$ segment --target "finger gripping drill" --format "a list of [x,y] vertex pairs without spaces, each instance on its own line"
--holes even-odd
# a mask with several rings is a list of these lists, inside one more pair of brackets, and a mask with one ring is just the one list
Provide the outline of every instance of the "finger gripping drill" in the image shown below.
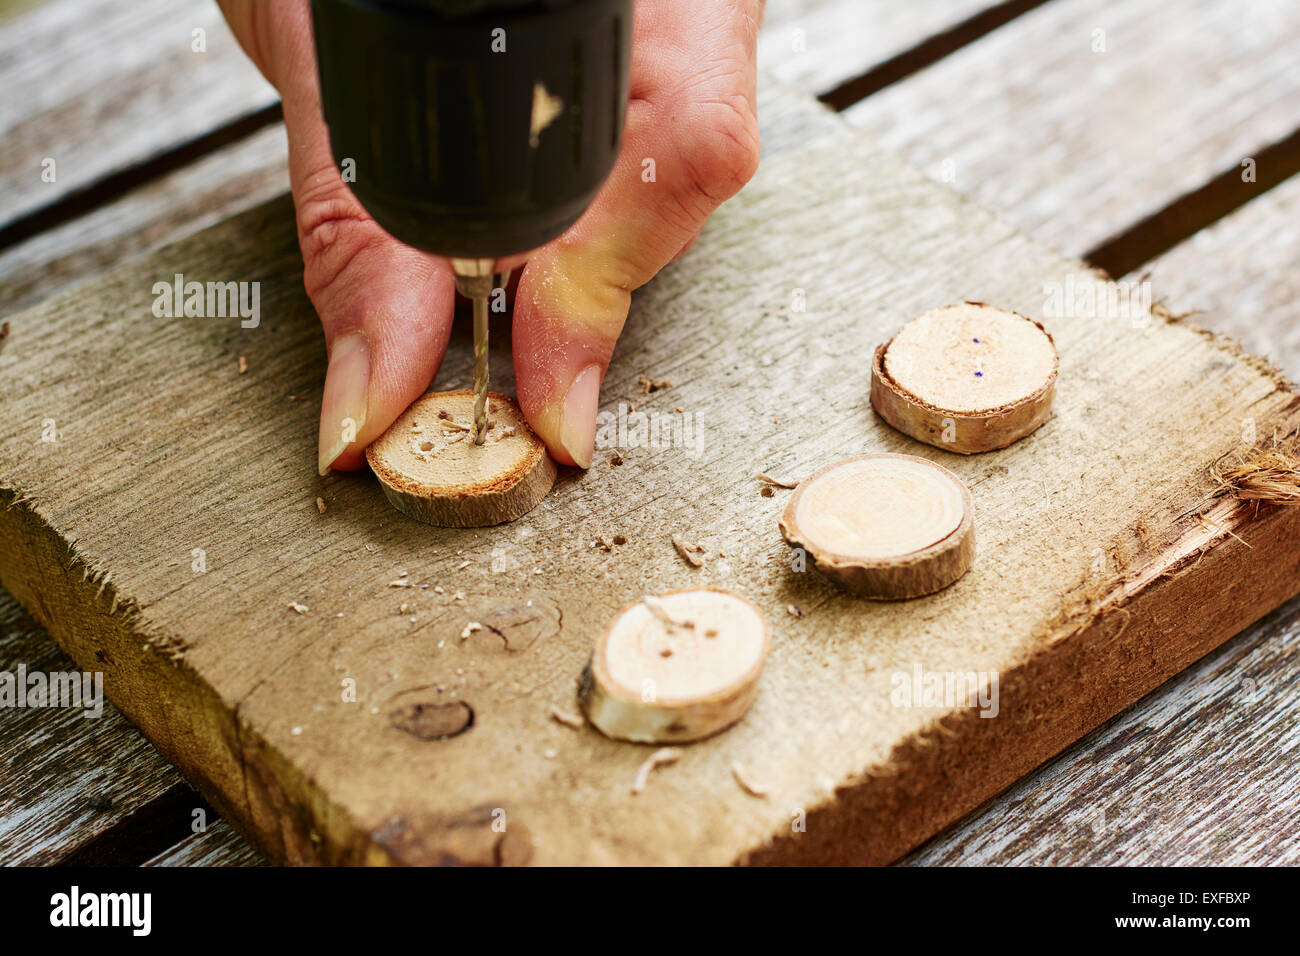
[[633,0],[311,0],[324,115],[333,155],[354,195],[385,231],[406,244],[451,259],[458,289],[474,303],[475,381],[475,443],[482,444],[486,430],[488,296],[506,278],[493,276],[496,259],[530,251],[560,235],[583,214],[608,175],[618,155],[626,111]]

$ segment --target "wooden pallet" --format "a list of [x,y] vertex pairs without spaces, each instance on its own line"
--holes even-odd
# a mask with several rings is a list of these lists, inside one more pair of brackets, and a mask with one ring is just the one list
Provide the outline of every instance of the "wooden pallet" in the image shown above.
[[[634,397],[641,373],[674,380],[639,409],[669,416],[680,405],[704,430],[702,448],[621,449],[625,464],[566,476],[539,510],[507,528],[437,532],[393,514],[367,476],[314,478],[310,443],[324,365],[312,311],[302,294],[290,207],[278,201],[133,263],[14,318],[23,335],[0,355],[1,579],[82,666],[104,669],[112,698],[227,816],[276,858],[296,862],[682,862],[887,861],[914,846],[1300,589],[1299,512],[1217,496],[1210,466],[1253,449],[1241,439],[1245,417],[1261,438],[1295,430],[1300,404],[1276,375],[1209,336],[1157,317],[1144,327],[1045,314],[1047,283],[1100,284],[1082,265],[1059,257],[769,85],[766,134],[774,147],[753,184],[714,218],[696,249],[640,295],[604,389],[606,410]],[[1033,437],[1003,452],[966,459],[933,452],[974,490],[981,555],[968,578],[939,596],[897,605],[863,604],[790,569],[774,520],[782,499],[759,497],[754,471],[798,475],[846,453],[919,448],[877,421],[868,408],[861,356],[916,311],[968,295],[1041,317],[1062,350],[1057,418]],[[635,799],[627,789],[647,750],[559,726],[547,712],[568,707],[594,633],[640,593],[697,583],[734,587],[763,606],[777,639],[757,708],[736,730],[692,747]],[[152,284],[174,275],[261,282],[262,324],[154,318]],[[891,706],[894,675],[927,672],[999,672],[999,715]],[[447,741],[424,741],[394,726],[404,705],[443,703],[454,696],[474,708],[473,728]],[[667,539],[673,531],[703,543],[714,557],[699,571],[682,564]],[[731,777],[732,760],[772,787],[769,800],[746,795]],[[440,381],[467,380],[469,349],[456,337]],[[445,593],[389,587],[401,570]],[[618,532],[629,542],[609,554],[590,543]],[[461,641],[468,620],[495,626]],[[343,701],[344,679],[355,680],[356,703]],[[61,439],[38,441],[50,418]],[[510,365],[499,335],[496,368]]]

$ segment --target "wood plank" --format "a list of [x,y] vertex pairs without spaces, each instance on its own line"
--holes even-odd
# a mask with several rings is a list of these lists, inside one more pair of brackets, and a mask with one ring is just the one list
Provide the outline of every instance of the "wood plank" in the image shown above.
[[283,124],[277,124],[179,169],[157,178],[92,211],[0,251],[0,314],[11,313],[116,264],[126,257],[177,240],[285,192],[288,188],[287,149]]
[[1236,339],[1249,351],[1269,358],[1294,380],[1300,380],[1300,223],[1300,176],[1293,177],[1214,225],[1202,231],[1127,277],[1128,281],[1150,280],[1155,293],[1180,311],[1195,310],[1188,320]]
[[[107,177],[137,165],[275,103],[279,97],[237,46],[215,3],[199,0],[51,0],[8,22],[0,33],[0,80],[6,93],[0,100],[0,138],[6,145],[0,156],[0,228],[89,187]],[[193,30],[205,30],[206,52],[192,51]],[[54,159],[55,181],[42,179],[45,159]]]
[[795,89],[818,97],[849,80],[867,72],[975,16],[999,5],[998,0],[912,0],[904,5],[890,0],[767,0],[758,47],[759,65],[777,80]]
[[[848,133],[765,161],[755,181],[712,220],[698,246],[639,295],[604,391],[608,411],[648,372],[678,383],[643,403],[642,411],[689,410],[707,431],[698,452],[682,447],[620,449],[625,465],[566,475],[539,509],[507,528],[434,530],[395,516],[367,476],[315,477],[310,464],[323,361],[314,315],[303,295],[288,203],[261,208],[14,317],[18,337],[0,355],[0,538],[0,578],[78,660],[110,652],[109,690],[150,738],[276,859],[291,861],[681,862],[882,861],[896,857],[1186,666],[1300,587],[1300,511],[1214,499],[1207,466],[1240,448],[1239,419],[1249,409],[1264,430],[1295,428],[1300,402],[1269,373],[1190,328],[1157,322],[1098,336],[1095,321],[1043,315],[1063,357],[1056,419],[1030,438],[991,456],[938,456],[974,489],[981,557],[960,584],[929,599],[869,606],[791,570],[774,524],[782,500],[744,492],[754,471],[799,475],[848,452],[919,450],[871,416],[857,357],[922,308],[969,296],[1040,314],[1047,281],[1099,281]],[[737,588],[766,611],[776,642],[757,707],[735,730],[693,746],[634,800],[626,790],[646,751],[557,725],[549,707],[569,705],[594,632],[642,592],[706,582]],[[230,320],[156,320],[150,312],[152,281],[179,271],[198,279],[261,280],[262,324],[249,330]],[[1000,716],[891,706],[892,674],[999,671]],[[453,697],[474,706],[474,727],[447,742],[423,742],[388,724],[394,709]],[[726,554],[695,571],[680,562],[666,537],[674,529]],[[458,330],[439,382],[468,381],[470,358],[465,329]],[[773,788],[769,801],[745,795],[730,774],[735,759]],[[459,638],[466,622],[496,616],[511,639]],[[446,593],[388,588],[399,568]],[[589,543],[617,531],[629,542],[609,556]],[[64,432],[55,444],[36,441],[48,417]],[[807,811],[806,833],[791,832],[792,811]],[[509,346],[500,336],[494,362],[505,373]],[[791,311],[793,289],[804,290],[808,312]],[[490,829],[497,809],[510,821],[505,836]],[[192,571],[193,548],[205,551],[207,572]],[[357,702],[343,700],[343,679],[356,680]],[[396,606],[415,599],[415,624]]]
[[[1158,0],[1054,0],[845,112],[845,116],[880,142],[1055,248],[1082,257],[1205,183],[1300,129],[1300,63],[1293,54],[1300,37],[1300,6],[1287,0],[1255,0],[1247,16],[1233,0],[1192,0],[1174,5]],[[1092,51],[1098,30],[1104,31],[1105,53]]]
[[143,865],[150,867],[191,866],[214,866],[221,867],[244,866],[266,866],[267,862],[236,830],[224,821],[220,821],[202,833],[193,834],[165,852],[157,855]]
[[1294,826],[1300,769],[1293,757],[1300,743],[1300,698],[1293,692],[1300,669],[1300,601],[1293,601],[1077,743],[1062,755],[908,857],[907,865],[1043,865],[1210,866],[1295,865],[1300,862],[1300,836]]
[[[1295,768],[1276,756],[1295,751],[1300,730],[1300,701],[1281,690],[1300,681],[1300,602],[1295,601],[1241,635],[910,856],[911,864],[1160,865],[1256,865],[1300,862],[1300,843],[1290,831],[1300,795]],[[1294,379],[1300,377],[1300,296],[1294,264],[1300,260],[1300,180],[1297,176],[1123,279],[1127,283],[1150,281],[1154,293],[1176,311],[1198,310],[1187,320],[1238,340],[1250,351],[1266,356]]]
[[[85,718],[84,711],[67,708],[0,709],[0,865],[49,865],[61,861],[182,781],[179,774],[111,704],[105,701],[101,717]],[[78,667],[6,593],[0,590],[0,670],[14,674],[21,663],[30,673],[74,672]],[[103,663],[90,666],[103,670]]]

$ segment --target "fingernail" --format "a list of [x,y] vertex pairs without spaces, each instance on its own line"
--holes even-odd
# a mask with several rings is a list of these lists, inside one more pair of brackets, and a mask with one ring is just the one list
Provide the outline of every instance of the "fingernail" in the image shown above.
[[328,473],[331,465],[347,447],[355,441],[366,420],[366,399],[370,375],[370,359],[368,342],[363,332],[352,332],[335,339],[331,351],[324,389],[318,446],[318,472],[323,476]]
[[601,366],[593,364],[586,367],[574,378],[564,398],[560,431],[560,442],[576,464],[584,468],[590,467],[594,448],[596,420],[601,374]]

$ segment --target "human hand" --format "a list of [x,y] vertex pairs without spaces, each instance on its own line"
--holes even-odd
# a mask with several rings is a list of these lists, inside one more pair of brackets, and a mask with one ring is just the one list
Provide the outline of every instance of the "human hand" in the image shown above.
[[[755,104],[755,45],[763,0],[640,0],[636,5],[630,69],[630,98],[621,153],[613,171],[588,210],[565,234],[532,253],[519,279],[513,315],[513,353],[518,400],[526,418],[559,463],[590,467],[593,452],[599,388],[630,306],[630,294],[692,245],[709,214],[747,182],[757,167],[760,147]],[[281,94],[289,143],[290,176],[307,292],[322,321],[329,357],[320,421],[318,464],[321,472],[362,468],[365,448],[428,388],[446,352],[453,314],[454,282],[449,262],[404,245],[384,232],[346,187],[331,151],[322,114],[308,0],[218,0],[243,49]],[[642,179],[645,159],[654,160],[654,182]],[[349,418],[355,425],[354,441],[342,425]],[[500,269],[524,262],[519,256]]]

